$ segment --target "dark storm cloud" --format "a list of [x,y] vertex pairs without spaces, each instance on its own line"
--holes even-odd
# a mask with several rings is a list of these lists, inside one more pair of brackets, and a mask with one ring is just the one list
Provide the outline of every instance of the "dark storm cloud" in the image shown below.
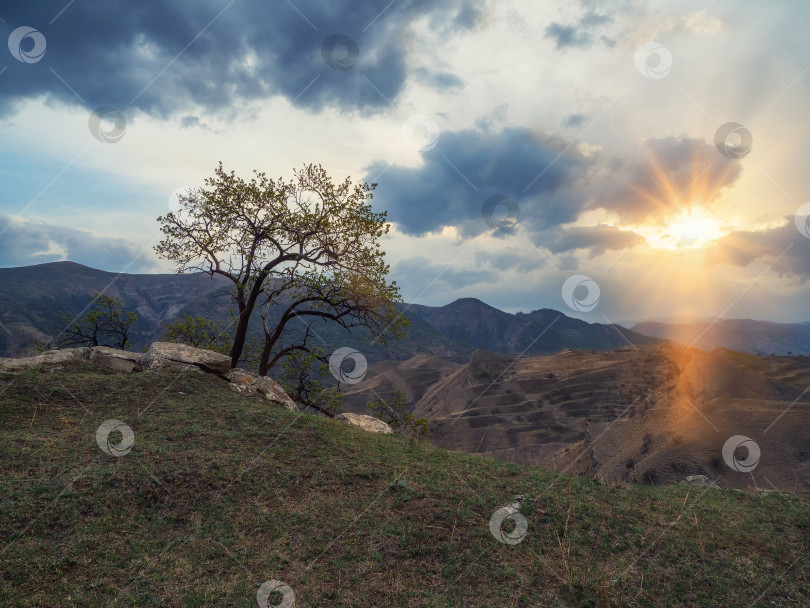
[[459,88],[463,85],[463,81],[455,75],[445,72],[437,72],[428,70],[424,68],[419,68],[413,71],[416,79],[438,91],[442,92]]
[[711,264],[723,263],[744,267],[756,261],[760,261],[771,266],[774,273],[799,277],[803,280],[810,278],[810,239],[801,234],[795,225],[794,217],[790,216],[785,225],[761,231],[739,231],[733,232],[717,240],[707,252],[707,259]]
[[389,218],[405,233],[419,235],[441,230],[442,226],[456,226],[464,235],[476,235],[491,229],[482,218],[482,206],[488,197],[498,194],[513,198],[520,207],[520,223],[536,231],[575,220],[584,203],[573,191],[587,173],[591,161],[559,137],[535,133],[525,128],[509,128],[499,132],[467,130],[454,132],[442,132],[435,148],[422,153],[423,166],[413,168],[375,164],[368,169],[367,180],[382,175],[375,201],[389,212]]
[[588,249],[591,258],[604,254],[608,250],[618,250],[632,247],[644,243],[645,239],[634,232],[620,229],[614,226],[602,225],[584,227],[574,227],[553,233],[543,244],[553,253],[567,252],[578,249]]
[[614,41],[603,35],[596,35],[595,30],[611,20],[608,16],[594,11],[589,11],[574,24],[565,25],[558,23],[551,23],[545,30],[546,37],[554,41],[557,49],[562,49],[566,47],[587,47],[599,42],[613,47]]
[[[13,2],[4,7],[0,32],[4,42],[18,26],[33,26],[45,36],[48,45],[44,57],[36,63],[24,64],[7,55],[0,93],[0,111],[8,111],[16,101],[45,94],[49,99],[80,103],[91,109],[102,105],[113,106],[125,112],[137,109],[164,116],[194,105],[212,111],[228,108],[237,116],[241,103],[280,94],[292,100],[299,106],[316,110],[328,105],[345,110],[383,108],[401,92],[408,73],[405,57],[405,38],[413,21],[426,15],[431,28],[447,31],[474,27],[480,19],[480,0],[454,0],[436,4],[427,0],[369,1],[334,0],[281,2],[207,0],[195,2],[153,0],[93,2],[75,2],[54,19],[65,6],[64,0],[37,2]],[[337,33],[353,39],[359,47],[359,59],[351,70],[330,69],[322,56],[323,41]],[[447,74],[436,74],[438,86],[457,86],[456,81]],[[344,47],[336,48],[338,61],[343,58]]]
[[58,261],[65,259],[96,268],[100,267],[112,271],[122,271],[126,268],[129,273],[145,273],[153,271],[158,267],[152,256],[151,247],[144,250],[132,244],[113,239],[97,237],[90,232],[33,221],[14,222],[11,217],[0,216],[0,267],[10,267]]
[[691,205],[711,206],[719,193],[736,181],[742,170],[741,164],[718,153],[715,146],[701,139],[668,137],[648,140],[636,153],[626,158],[616,158],[609,160],[603,170],[604,174],[598,180],[603,186],[588,204],[588,208],[601,208],[616,212],[623,222],[636,223],[648,221],[664,224],[668,217]]
[[700,139],[670,138],[648,140],[624,157],[612,156],[603,151],[583,155],[570,140],[521,128],[508,128],[498,132],[485,129],[441,133],[436,147],[422,154],[422,165],[414,168],[373,164],[365,179],[380,182],[375,202],[404,233],[418,235],[439,231],[446,226],[454,226],[465,236],[474,236],[491,229],[481,216],[483,202],[495,193],[514,199],[519,207],[518,225],[536,244],[556,253],[589,248],[591,255],[598,255],[607,250],[628,248],[643,242],[643,237],[633,232],[605,225],[562,229],[561,225],[575,222],[584,210],[601,209],[615,213],[622,224],[663,223],[674,214],[695,205],[710,207],[720,192],[734,183],[741,171],[741,165],[719,154],[714,146]]
[[499,277],[499,273],[492,269],[477,268],[473,269],[456,267],[422,256],[416,256],[398,262],[392,270],[392,275],[401,283],[423,289],[433,285],[448,287],[458,289],[481,283],[495,283]]
[[562,124],[565,127],[577,128],[582,126],[584,124],[587,117],[585,114],[579,113],[575,113],[577,114],[572,114],[565,118]]
[[528,247],[521,250],[493,251],[480,250],[475,252],[475,266],[479,268],[483,267],[492,268],[499,271],[512,270],[516,270],[522,272],[530,272],[539,268],[545,267],[547,260],[531,248]]

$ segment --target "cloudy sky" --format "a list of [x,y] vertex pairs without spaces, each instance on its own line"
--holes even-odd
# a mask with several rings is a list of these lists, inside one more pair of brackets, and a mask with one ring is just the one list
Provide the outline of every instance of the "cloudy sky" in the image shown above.
[[19,266],[66,259],[111,271],[170,272],[173,268],[151,251],[160,234],[156,218],[169,210],[175,191],[202,184],[219,162],[247,177],[254,168],[285,178],[304,163],[322,163],[334,178],[379,182],[374,207],[388,210],[393,229],[385,244],[392,270],[406,301],[437,305],[470,295],[509,312],[549,307],[595,322],[715,315],[790,321],[810,321],[809,155],[810,127],[810,4],[720,0],[695,2],[426,0],[204,0],[141,0],[8,2],[0,11],[0,32],[9,45],[0,51],[0,172],[0,267]]

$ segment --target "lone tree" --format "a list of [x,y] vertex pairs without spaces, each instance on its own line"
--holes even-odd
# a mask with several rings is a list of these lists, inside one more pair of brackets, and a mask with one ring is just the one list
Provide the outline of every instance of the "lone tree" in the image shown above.
[[270,179],[256,170],[250,182],[224,170],[221,162],[212,178],[206,179],[205,186],[179,196],[179,210],[158,218],[165,237],[155,248],[159,255],[177,263],[177,272],[198,271],[224,276],[233,283],[232,296],[238,309],[230,353],[232,366],[236,367],[244,350],[249,324],[257,308],[261,317],[265,340],[259,363],[259,373],[263,375],[281,359],[297,351],[311,352],[308,342],[315,331],[311,326],[311,320],[331,321],[345,328],[365,327],[380,345],[389,338],[402,336],[408,321],[393,306],[401,300],[397,285],[387,280],[388,269],[379,240],[390,229],[385,213],[374,213],[370,204],[376,184],[353,185],[349,177],[336,186],[321,165],[304,165],[290,181]]
[[130,343],[129,336],[132,325],[137,321],[137,315],[133,312],[124,310],[122,301],[117,298],[101,294],[95,294],[90,301],[93,308],[78,318],[73,318],[65,313],[60,313],[67,325],[53,342],[53,346],[60,348],[83,346],[107,346],[124,350]]

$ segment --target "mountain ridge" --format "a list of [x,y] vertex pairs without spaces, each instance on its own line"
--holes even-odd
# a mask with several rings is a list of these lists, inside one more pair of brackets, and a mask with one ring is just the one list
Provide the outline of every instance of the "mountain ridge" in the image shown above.
[[[161,336],[161,322],[169,322],[186,313],[229,321],[230,300],[221,293],[231,285],[226,279],[201,273],[140,275],[102,271],[71,262],[57,262],[32,266],[0,270],[0,356],[19,356],[27,353],[35,340],[45,341],[64,327],[59,311],[72,315],[80,314],[86,307],[92,294],[103,290],[109,295],[120,297],[125,307],[136,312],[140,318],[132,333],[132,349],[142,348]],[[314,323],[317,344],[329,352],[341,346],[350,345],[364,353],[370,362],[392,359],[405,360],[423,352],[463,364],[477,348],[510,354],[551,354],[565,348],[608,349],[630,343],[646,344],[663,342],[618,326],[587,323],[550,309],[514,314],[503,311],[469,296],[440,307],[403,303],[397,306],[411,321],[406,337],[387,346],[368,344],[362,331],[347,332],[324,323]],[[253,327],[253,336],[261,336],[259,327]]]

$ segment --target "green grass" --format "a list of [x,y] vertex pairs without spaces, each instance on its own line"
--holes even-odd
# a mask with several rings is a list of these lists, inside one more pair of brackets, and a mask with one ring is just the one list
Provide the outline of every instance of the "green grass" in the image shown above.
[[[288,412],[233,394],[220,379],[202,374],[148,373],[129,375],[106,372],[83,362],[50,373],[39,369],[0,374],[0,606],[256,606],[256,593],[263,581],[280,579],[296,592],[296,606],[534,607],[538,606],[798,606],[810,604],[807,560],[810,508],[809,498],[780,493],[756,494],[681,486],[653,487],[606,484],[439,449],[401,437],[369,434],[336,421]],[[521,508],[529,527],[524,540],[515,546],[498,542],[488,529],[491,515],[519,494],[526,496]],[[110,417],[126,422],[136,434],[132,452],[120,458],[108,456],[96,445],[96,428]]]

